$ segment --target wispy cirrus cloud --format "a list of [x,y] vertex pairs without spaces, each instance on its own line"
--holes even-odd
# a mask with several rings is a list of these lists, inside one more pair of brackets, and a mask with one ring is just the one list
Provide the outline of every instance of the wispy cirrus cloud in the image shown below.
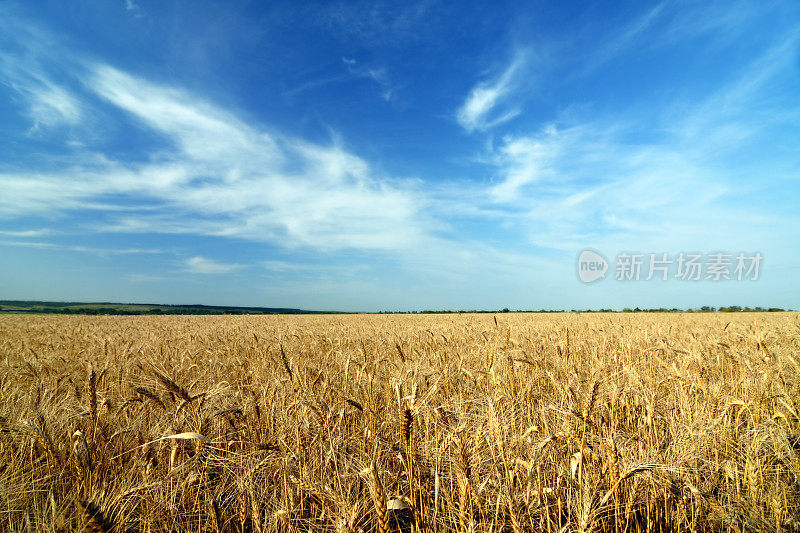
[[665,2],[660,2],[637,16],[623,27],[616,29],[613,36],[600,46],[590,55],[591,59],[582,75],[601,67],[605,64],[618,56],[631,50],[634,45],[641,45],[641,40],[647,37],[652,38],[648,31],[663,17],[667,7]]
[[[773,170],[763,156],[741,160],[737,154],[751,150],[773,138],[798,139],[798,134],[792,123],[800,108],[791,95],[797,86],[794,70],[794,55],[800,32],[792,31],[783,35],[718,89],[690,102],[681,100],[650,113],[634,107],[613,117],[573,113],[528,135],[508,135],[489,153],[489,162],[497,168],[496,180],[488,189],[493,202],[506,206],[507,219],[529,228],[531,239],[541,246],[571,250],[602,239],[618,242],[668,239],[690,243],[713,235],[721,242],[733,239],[761,241],[766,230],[764,214],[742,209],[748,196],[763,188],[751,179],[756,175],[783,174],[780,164]],[[786,161],[787,152],[776,144],[776,161]],[[795,216],[785,219],[790,227]]]
[[371,67],[360,65],[357,60],[351,58],[343,57],[342,60],[350,74],[358,78],[364,78],[372,80],[381,87],[381,97],[388,102],[392,100],[396,90],[388,75],[385,67]]
[[[2,43],[10,52],[0,56],[0,71],[29,108],[34,128],[62,124],[73,126],[71,148],[52,161],[45,158],[0,165],[0,219],[13,220],[22,217],[61,218],[63,223],[83,213],[82,229],[98,232],[177,233],[218,236],[270,243],[290,248],[388,250],[408,249],[429,234],[431,226],[423,210],[428,201],[415,182],[387,177],[335,139],[328,143],[310,142],[283,133],[277,128],[254,123],[181,87],[152,81],[66,51],[56,37],[31,24],[14,24],[13,12],[0,25],[6,31]],[[160,141],[151,152],[120,159],[114,151],[96,150],[91,126],[97,115],[113,119],[122,130],[137,126],[148,138]],[[392,91],[384,70],[368,69],[362,74]]]
[[73,96],[63,88],[40,79],[32,78],[15,86],[18,91],[26,94],[30,103],[29,112],[34,125],[32,129],[48,128],[62,124],[73,125],[77,124],[82,118],[81,106]]
[[[32,170],[0,173],[0,184],[5,192],[0,201],[0,216],[7,218],[27,214],[53,214],[87,209],[107,213],[104,219],[93,226],[102,231],[205,234],[333,250],[346,248],[394,250],[411,246],[427,233],[420,210],[426,201],[409,183],[376,176],[368,163],[338,144],[320,145],[247,124],[235,115],[178,88],[156,84],[103,64],[88,64],[84,80],[90,94],[164,136],[170,144],[143,162],[133,163],[87,153],[80,154],[72,165],[56,173]],[[137,211],[136,204],[148,206]]]
[[283,91],[283,96],[291,98],[300,93],[311,90],[318,90],[333,84],[340,84],[362,79],[372,81],[380,87],[380,97],[390,103],[396,96],[397,84],[393,83],[388,74],[386,67],[369,66],[362,64],[354,58],[342,57],[342,62],[344,73],[332,75],[325,75],[305,81]]
[[26,107],[25,111],[32,123],[30,132],[63,125],[74,126],[83,119],[84,111],[80,101],[61,83],[55,80],[47,72],[55,69],[43,63],[43,50],[52,45],[49,35],[32,28],[24,28],[12,27],[13,17],[9,17],[0,20],[0,31],[5,31],[7,40],[17,32],[21,33],[20,39],[13,41],[17,48],[0,54],[0,82],[12,88],[22,99]]
[[19,230],[0,230],[0,236],[16,238],[23,238],[40,237],[52,234],[54,230],[43,228],[41,229]]
[[64,251],[90,254],[100,256],[127,255],[146,254],[161,254],[165,252],[157,248],[106,248],[91,246],[61,244],[52,242],[42,241],[10,240],[0,240],[0,246],[5,246],[29,248]]
[[544,132],[536,136],[520,137],[505,136],[502,144],[493,155],[493,163],[501,168],[501,181],[491,188],[491,197],[497,201],[507,201],[515,199],[522,188],[543,178],[554,173],[553,163],[563,155],[565,141],[557,136],[555,128],[551,125],[546,128]]
[[[777,16],[791,20],[797,13],[797,6],[791,2],[772,2],[767,4],[741,0],[733,0],[724,4],[709,2],[678,3],[661,1],[649,7],[642,8],[625,22],[617,26],[610,25],[608,34],[590,42],[578,39],[578,46],[589,49],[588,53],[576,53],[570,49],[568,53],[582,61],[583,65],[577,68],[570,66],[573,75],[587,76],[617,60],[678,46],[685,46],[691,43],[699,55],[715,48],[765,37],[765,34],[754,34],[752,30],[753,22],[762,17]],[[593,19],[587,26],[587,33],[593,35],[596,30]]]
[[428,18],[439,15],[435,9],[430,9],[436,5],[428,0],[406,2],[401,5],[385,0],[370,1],[357,0],[314,6],[314,21],[326,28],[351,40],[355,39],[371,45],[396,46],[401,43],[423,40],[436,30],[432,27],[420,23]]
[[192,273],[203,274],[227,274],[244,268],[244,266],[239,264],[225,263],[216,261],[200,256],[196,256],[186,260],[185,262],[186,270]]
[[516,76],[525,62],[525,55],[519,51],[508,66],[497,77],[481,82],[472,89],[461,106],[456,113],[456,119],[461,126],[469,132],[476,130],[485,130],[511,120],[522,112],[518,106],[512,106],[501,111],[497,112],[495,108],[510,94],[514,87],[514,81]]

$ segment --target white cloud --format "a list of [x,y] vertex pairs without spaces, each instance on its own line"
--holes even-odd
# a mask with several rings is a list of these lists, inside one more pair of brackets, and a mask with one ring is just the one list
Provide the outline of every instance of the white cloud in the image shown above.
[[77,98],[63,86],[53,81],[44,75],[40,65],[29,61],[24,65],[10,54],[4,58],[0,60],[0,74],[4,77],[7,84],[23,97],[27,105],[27,111],[32,123],[31,131],[55,127],[63,125],[73,126],[79,123],[83,117],[83,109]]
[[[350,41],[360,41],[369,48],[384,46],[396,46],[400,43],[419,42],[433,38],[436,26],[429,21],[437,15],[436,10],[431,10],[432,4],[427,0],[405,2],[400,4],[386,0],[369,1],[343,2],[321,4],[314,9],[314,23],[319,24],[327,31],[333,30]],[[428,24],[420,24],[424,19]]]
[[42,241],[0,240],[0,246],[8,246],[28,248],[57,250],[81,253],[86,253],[100,256],[142,254],[160,254],[164,252],[160,249],[130,248],[104,248],[76,245],[66,245]]
[[[753,22],[763,17],[796,17],[796,6],[791,2],[772,2],[767,4],[745,0],[731,0],[725,3],[705,2],[678,3],[662,1],[640,12],[625,24],[618,27],[611,26],[605,40],[580,43],[582,53],[574,55],[581,59],[588,59],[583,68],[576,71],[582,75],[587,75],[628,54],[688,43],[703,38],[701,53],[720,46],[752,39]],[[593,21],[587,28],[591,36],[598,30]]]
[[385,67],[369,67],[364,65],[360,65],[358,61],[351,58],[343,57],[342,62],[346,69],[346,73],[333,76],[327,76],[308,80],[293,88],[283,91],[284,96],[291,97],[305,91],[316,89],[332,84],[338,84],[351,81],[355,79],[367,79],[372,81],[379,85],[381,98],[388,102],[394,100],[398,89],[398,85],[392,82]]
[[502,168],[502,181],[491,188],[491,196],[497,201],[507,201],[515,199],[522,187],[539,180],[549,171],[553,160],[559,156],[562,149],[559,142],[555,140],[553,132],[547,132],[540,137],[506,137],[495,158],[496,164]]
[[[661,112],[642,116],[639,109],[607,117],[578,120],[574,114],[559,127],[551,126],[529,135],[506,136],[498,147],[491,148],[490,161],[497,167],[498,181],[489,187],[490,198],[505,207],[507,223],[526,228],[533,242],[541,246],[572,251],[586,245],[601,247],[601,242],[621,243],[667,241],[689,246],[715,239],[720,247],[726,242],[764,243],[768,232],[764,217],[746,207],[748,191],[754,188],[753,176],[771,174],[768,158],[751,156],[745,164],[736,157],[789,132],[790,117],[797,117],[800,110],[795,102],[787,101],[797,83],[792,73],[794,48],[799,34],[791,33],[740,72],[738,78],[722,84],[718,91],[693,102],[681,102]],[[790,226],[797,222],[786,218],[783,223]],[[796,131],[785,139],[795,138]]]
[[277,260],[267,260],[260,263],[266,270],[276,272],[281,272],[301,270],[308,269],[308,266],[292,262]]
[[640,45],[644,35],[648,33],[655,24],[663,17],[666,6],[666,2],[660,2],[628,23],[625,27],[616,29],[613,33],[613,37],[606,42],[597,47],[591,56],[592,60],[584,74],[597,69],[622,54],[630,50],[635,45]]
[[200,256],[196,256],[186,260],[185,264],[188,271],[193,273],[204,274],[226,274],[243,268],[243,266],[238,264],[230,264],[218,262]]
[[20,21],[14,14],[14,9],[3,6],[0,10],[0,34],[11,39],[12,46],[7,47],[0,56],[0,77],[3,85],[7,85],[21,96],[32,124],[29,133],[61,126],[74,126],[84,119],[84,110],[79,100],[64,83],[67,79],[60,75],[71,67],[61,61],[53,61],[48,56],[51,50],[59,46],[49,33],[40,30],[34,26]]
[[256,132],[232,115],[177,89],[157,85],[105,65],[97,65],[89,82],[91,89],[114,105],[134,115],[148,126],[169,136],[185,154],[200,162],[223,163],[219,158],[247,151],[252,152],[256,143],[263,152],[259,163],[270,162],[269,157],[275,154],[274,145],[269,134]]
[[38,229],[34,230],[0,230],[0,236],[10,237],[17,238],[22,238],[39,237],[52,234],[54,232],[49,229]]
[[392,100],[395,92],[395,88],[392,83],[384,67],[376,68],[372,68],[365,66],[359,66],[357,61],[354,59],[343,57],[342,60],[350,74],[359,78],[365,78],[370,79],[380,85],[382,89],[381,96],[384,100],[388,101]]
[[107,212],[107,216],[98,229],[111,231],[192,233],[236,237],[291,246],[307,246],[325,249],[347,248],[392,250],[409,248],[425,234],[424,197],[408,183],[376,176],[368,163],[336,143],[324,146],[246,124],[235,115],[181,90],[154,84],[102,64],[92,67],[88,87],[112,105],[128,112],[144,125],[163,134],[172,146],[152,156],[150,163],[125,163],[99,156],[86,156],[57,173],[29,172],[0,174],[0,217],[14,217],[26,214],[52,215],[86,208]]
[[509,66],[496,78],[479,84],[471,90],[465,101],[456,113],[456,119],[463,128],[470,132],[477,130],[485,130],[512,119],[521,112],[517,107],[498,114],[492,112],[498,104],[513,88],[513,81],[524,62],[523,56],[518,53]]
[[64,88],[45,82],[24,87],[18,86],[19,92],[27,92],[30,99],[30,113],[36,129],[43,127],[52,127],[61,124],[74,125],[78,123],[83,116],[77,99],[69,93]]

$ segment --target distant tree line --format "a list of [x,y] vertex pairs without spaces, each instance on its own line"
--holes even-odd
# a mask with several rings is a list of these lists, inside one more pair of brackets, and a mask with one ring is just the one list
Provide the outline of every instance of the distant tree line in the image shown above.
[[0,308],[0,313],[30,313],[53,314],[82,315],[218,315],[271,314],[269,313],[259,313],[249,312],[242,310],[229,309],[223,310],[214,310],[194,308],[177,308],[159,309],[159,308],[136,310],[114,308],[98,307],[83,308],[77,307],[37,307],[39,308],[21,310]]
[[384,311],[379,312],[379,314],[451,314],[474,313],[564,313],[568,312],[579,313],[606,313],[619,312],[626,313],[641,312],[652,313],[657,312],[661,313],[700,312],[780,312],[787,311],[787,309],[772,307],[768,308],[732,306],[718,307],[703,306],[697,309],[691,308],[686,309],[672,308],[625,308],[620,311],[613,309],[594,309],[578,310],[574,309],[568,310],[548,310],[544,309],[536,310],[511,310],[507,308],[496,310],[428,310],[404,312]]
[[[0,314],[19,313],[61,314],[76,315],[235,315],[258,314],[318,314],[324,312],[306,311],[297,309],[283,308],[232,307],[197,305],[118,304],[102,302],[94,304],[57,302],[12,301],[0,301]],[[562,310],[511,310],[507,308],[495,310],[434,310],[412,311],[379,311],[378,314],[451,314],[474,313],[494,314],[501,313],[563,313],[567,312],[580,313],[614,312],[631,313],[643,312],[647,313],[710,312],[779,312],[787,310],[780,308],[745,307],[733,305],[720,307],[703,306],[697,309],[659,308],[625,308],[620,311],[612,309]]]

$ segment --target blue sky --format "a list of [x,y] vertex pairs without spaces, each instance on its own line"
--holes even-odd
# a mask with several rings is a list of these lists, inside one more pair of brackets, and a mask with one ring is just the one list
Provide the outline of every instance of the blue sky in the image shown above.
[[[270,2],[15,2],[0,2],[0,298],[244,305],[356,311],[442,309],[564,309],[741,305],[797,307],[800,300],[800,5],[793,1],[439,3],[435,2]],[[684,280],[618,281],[614,275],[617,255],[624,252],[676,256],[682,252],[762,254],[758,280]],[[587,285],[577,278],[576,257],[589,247],[610,261],[608,277]]]

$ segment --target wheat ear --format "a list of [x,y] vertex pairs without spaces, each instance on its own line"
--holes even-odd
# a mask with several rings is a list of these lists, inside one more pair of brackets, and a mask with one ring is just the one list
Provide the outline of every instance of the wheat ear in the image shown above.
[[88,533],[109,533],[113,530],[114,526],[113,522],[105,518],[103,514],[97,506],[90,501],[82,500],[78,500],[77,505],[85,523],[84,531]]
[[389,533],[389,519],[386,496],[378,474],[378,468],[375,460],[373,459],[369,472],[370,478],[370,490],[376,512],[378,529],[379,533]]

